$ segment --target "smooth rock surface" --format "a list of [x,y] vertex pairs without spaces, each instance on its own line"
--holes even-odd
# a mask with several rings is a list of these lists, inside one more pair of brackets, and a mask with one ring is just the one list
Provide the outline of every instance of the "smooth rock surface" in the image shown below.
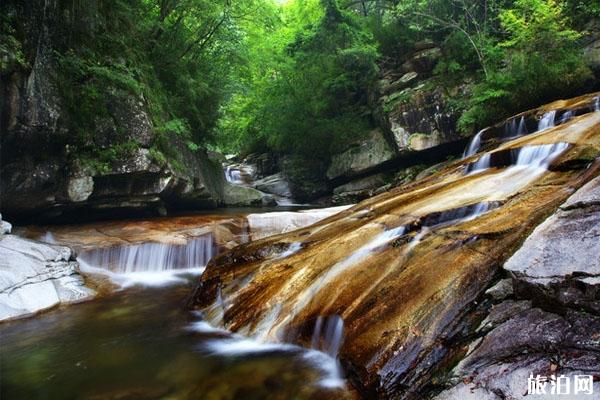
[[82,278],[78,272],[78,264],[75,260],[73,252],[68,247],[48,245],[19,237],[15,235],[0,236],[0,321],[29,315],[55,306],[59,304],[80,301],[93,297],[94,291],[86,287]]
[[524,243],[522,247],[503,265],[517,280],[517,291],[523,293],[532,291],[545,300],[570,307],[582,307],[600,314],[600,304],[598,297],[600,286],[600,176],[588,183],[569,198],[557,212],[537,227]]
[[288,197],[288,198],[292,196],[290,189],[289,184],[281,173],[271,175],[267,176],[254,182],[254,187],[259,190],[263,192],[273,194],[284,197]]
[[275,199],[270,195],[253,188],[226,183],[224,191],[223,198],[224,204],[228,206],[263,206],[276,205]]

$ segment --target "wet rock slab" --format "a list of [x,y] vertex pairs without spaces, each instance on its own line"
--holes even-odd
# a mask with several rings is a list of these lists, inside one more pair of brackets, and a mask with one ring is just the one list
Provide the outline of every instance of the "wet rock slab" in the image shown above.
[[[589,168],[571,161],[600,150],[600,113],[593,113],[572,119],[568,124],[502,144],[499,150],[568,142],[564,152],[549,165],[550,169],[504,166],[465,174],[466,166],[472,159],[455,162],[423,180],[383,193],[309,227],[241,246],[212,260],[202,278],[192,305],[203,310],[211,321],[232,330],[267,340],[293,342],[310,347],[321,317],[337,316],[343,320],[343,341],[338,355],[348,377],[366,397],[405,399],[418,398],[449,361],[461,355],[453,338],[460,332],[474,332],[477,326],[474,322],[466,322],[482,298],[493,298],[492,293],[484,294],[496,280],[506,260],[539,223],[564,202],[573,192],[598,175],[600,162]],[[523,332],[524,336],[514,335],[510,325],[511,315],[530,305],[519,303],[496,311],[496,316],[478,335],[497,330],[511,336],[505,346],[497,351],[484,341],[469,346],[474,353],[469,368],[477,368],[479,360],[503,354],[510,358],[513,351],[523,350],[530,338],[539,334],[550,347],[565,337],[555,330]],[[516,323],[553,324],[565,328],[571,323],[557,315],[539,310],[525,315]],[[524,361],[523,373],[532,363],[540,362],[538,358]],[[511,295],[506,287],[495,301]]]

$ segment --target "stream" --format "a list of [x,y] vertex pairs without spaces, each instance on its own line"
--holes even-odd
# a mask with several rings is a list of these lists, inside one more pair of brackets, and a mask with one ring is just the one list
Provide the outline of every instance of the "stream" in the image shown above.
[[[162,271],[152,266],[152,260],[164,263],[165,257],[152,246],[140,246],[135,253],[146,253],[142,259],[148,262],[146,275],[154,275],[155,279],[134,281],[115,291],[91,301],[50,311],[32,318],[4,323],[0,328],[2,371],[2,383],[0,397],[8,399],[159,399],[321,399],[350,397],[335,360],[324,353],[287,344],[263,343],[219,330],[202,321],[201,316],[187,310],[185,305],[201,270],[197,265],[188,266],[179,264],[195,257],[201,262],[206,262],[207,254],[197,254],[209,248],[205,244],[198,249],[197,241],[189,240],[190,258],[179,248],[172,254],[179,255],[178,265],[164,264],[162,268],[180,268],[176,270]],[[112,278],[128,274],[119,270],[110,273]],[[135,245],[127,247],[130,253]]]

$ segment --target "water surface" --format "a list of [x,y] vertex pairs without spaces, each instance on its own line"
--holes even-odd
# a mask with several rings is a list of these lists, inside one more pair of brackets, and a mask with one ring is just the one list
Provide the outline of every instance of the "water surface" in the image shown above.
[[74,305],[49,312],[33,318],[6,323],[0,326],[1,386],[0,396],[3,400],[14,399],[314,399],[333,399],[354,398],[339,383],[331,380],[331,372],[315,352],[287,345],[263,345],[208,328],[200,322],[200,317],[185,310],[185,303],[192,287],[191,276],[188,283],[155,288],[133,287],[90,302]]

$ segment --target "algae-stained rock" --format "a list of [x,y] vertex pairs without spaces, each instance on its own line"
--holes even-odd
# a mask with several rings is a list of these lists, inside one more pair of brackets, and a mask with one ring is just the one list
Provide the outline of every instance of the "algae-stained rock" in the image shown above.
[[[490,287],[513,250],[531,230],[568,198],[573,192],[599,174],[600,162],[588,167],[578,162],[585,154],[600,153],[600,112],[574,117],[568,124],[502,144],[496,151],[503,153],[544,154],[551,144],[561,142],[561,152],[542,163],[535,161],[515,167],[509,164],[469,173],[467,167],[474,157],[455,162],[422,180],[381,194],[307,228],[240,246],[213,260],[202,277],[194,302],[213,323],[267,340],[288,341],[310,346],[321,319],[327,317],[343,320],[343,342],[338,355],[351,381],[367,396],[408,400],[430,383],[438,364],[457,355],[450,339],[465,328],[464,320],[476,303],[487,298],[485,291]],[[503,326],[506,316],[498,311],[497,316],[483,331]],[[509,346],[503,354],[508,354],[526,339],[515,338],[515,346]],[[495,354],[492,348],[480,347],[481,357]],[[548,343],[555,343],[561,336],[548,331]],[[552,315],[547,321],[565,325]]]
[[600,302],[598,298],[600,291],[600,176],[588,183],[572,195],[560,208],[557,212],[537,227],[520,248],[507,262],[504,268],[513,274],[517,282],[517,287],[520,292],[533,292],[549,303],[556,302],[569,307],[583,307],[600,314]]
[[333,156],[331,163],[327,171],[327,178],[332,179],[343,177],[352,177],[367,171],[393,158],[395,153],[391,146],[389,145],[381,131],[375,130],[370,133],[368,138],[356,144],[342,153]]

